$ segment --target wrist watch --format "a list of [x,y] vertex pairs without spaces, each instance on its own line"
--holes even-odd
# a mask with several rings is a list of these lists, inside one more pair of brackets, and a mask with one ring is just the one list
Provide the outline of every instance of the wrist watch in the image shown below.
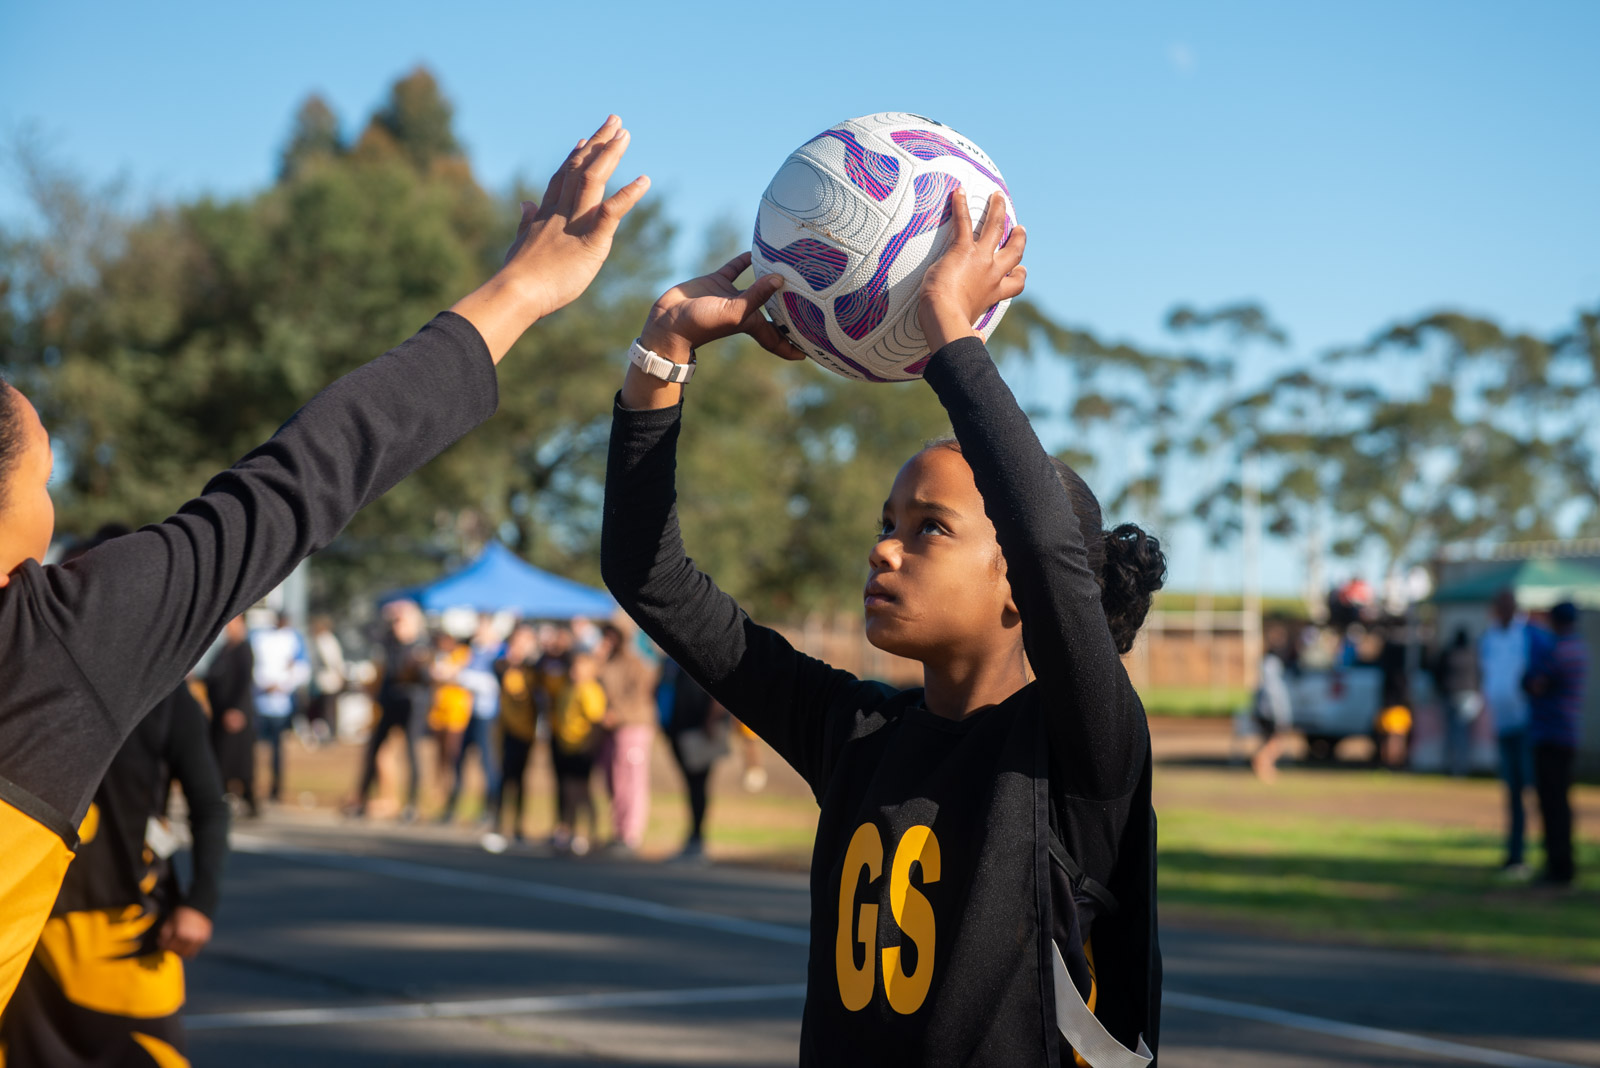
[[651,350],[644,348],[640,339],[635,339],[629,351],[629,362],[647,374],[670,383],[686,384],[693,376],[696,366],[692,359],[690,363],[681,364],[670,361]]

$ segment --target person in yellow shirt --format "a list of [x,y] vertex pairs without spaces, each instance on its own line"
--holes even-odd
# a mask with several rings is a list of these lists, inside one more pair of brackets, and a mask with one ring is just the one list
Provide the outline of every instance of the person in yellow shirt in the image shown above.
[[[448,790],[464,735],[472,716],[473,701],[470,691],[457,680],[470,655],[470,650],[451,635],[441,634],[435,640],[436,653],[432,671],[435,688],[427,723],[436,740],[438,749],[436,772],[442,790]],[[439,820],[448,824],[451,815],[448,805]]]
[[[552,706],[552,759],[557,781],[557,822],[551,843],[557,850],[582,855],[588,852],[591,839],[596,833],[596,817],[590,786],[596,748],[600,739],[599,728],[606,716],[606,694],[598,680],[599,663],[594,653],[574,653],[566,684],[557,694]],[[588,835],[579,832],[579,816],[587,822]]]

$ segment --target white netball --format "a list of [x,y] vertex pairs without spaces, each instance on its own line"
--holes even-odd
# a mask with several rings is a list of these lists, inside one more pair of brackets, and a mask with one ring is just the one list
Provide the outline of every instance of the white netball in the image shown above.
[[[926,270],[948,244],[951,224],[950,192],[962,188],[975,226],[981,227],[992,192],[1005,197],[1007,239],[1017,221],[1011,195],[997,166],[981,148],[948,126],[912,113],[886,112],[845,120],[811,139],[787,158],[761,198],[751,253],[756,274],[782,273],[786,286],[765,306],[770,317],[792,342],[823,366],[848,378],[882,383],[920,378],[930,353],[917,319],[916,294]],[[990,307],[974,326],[986,341],[999,322],[1009,301]]]

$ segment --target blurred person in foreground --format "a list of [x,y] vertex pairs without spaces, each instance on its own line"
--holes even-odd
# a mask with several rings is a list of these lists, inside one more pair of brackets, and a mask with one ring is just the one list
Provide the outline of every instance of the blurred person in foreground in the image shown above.
[[1253,717],[1262,741],[1251,761],[1252,769],[1259,780],[1266,783],[1275,782],[1278,774],[1277,765],[1283,746],[1282,733],[1290,728],[1292,721],[1292,707],[1288,682],[1294,657],[1286,629],[1279,624],[1267,634],[1267,650],[1262,662],[1258,687],[1254,696]]
[[[202,708],[186,687],[179,687],[149,713],[122,747],[97,790],[81,831],[79,851],[8,1011],[0,1021],[0,1062],[10,1068],[69,1068],[111,1065],[187,1066],[179,1011],[186,1000],[182,960],[193,958],[211,939],[227,845],[229,815]],[[188,810],[194,873],[187,888],[180,886],[169,859],[181,843],[164,818],[172,782],[180,784]]]
[[600,666],[598,678],[606,697],[606,729],[599,756],[612,802],[613,839],[609,847],[616,852],[635,853],[642,843],[649,813],[650,785],[650,757],[655,735],[656,705],[653,697],[659,670],[640,654],[635,644],[636,627],[620,612],[617,621],[601,623]]
[[523,623],[516,626],[507,640],[504,657],[494,666],[500,682],[499,714],[498,719],[501,768],[491,800],[489,828],[482,841],[483,848],[494,853],[504,852],[507,844],[504,834],[504,818],[510,794],[511,834],[516,843],[524,841],[524,811],[526,795],[526,772],[536,739],[539,712],[535,699],[537,684],[533,665],[539,652],[537,633],[530,624]]
[[471,713],[453,763],[452,786],[440,818],[442,824],[453,820],[462,792],[467,750],[476,749],[484,779],[484,792],[479,818],[480,823],[488,824],[498,791],[499,768],[493,740],[496,720],[499,714],[501,682],[495,667],[503,658],[506,649],[493,616],[484,613],[479,619],[474,635],[466,647],[467,654],[456,680],[471,695]]
[[524,332],[583,293],[608,257],[617,227],[649,187],[642,177],[607,198],[605,185],[631,140],[615,115],[569,153],[537,206],[527,201],[506,262],[494,276],[393,349],[329,385],[258,446],[165,520],[103,543],[67,565],[44,564],[55,529],[51,435],[22,392],[0,379],[0,660],[9,672],[0,693],[0,938],[0,1011],[11,996],[50,912],[80,838],[78,829],[113,758],[144,716],[184,679],[228,621],[280,584],[300,561],[331,542],[356,513],[492,415],[497,403],[497,366]]
[[369,797],[378,780],[378,753],[390,733],[396,729],[401,732],[407,760],[408,778],[400,815],[403,821],[415,818],[420,783],[415,739],[423,726],[430,700],[428,676],[432,653],[426,640],[422,610],[414,601],[396,601],[384,606],[386,630],[380,649],[380,678],[377,696],[378,715],[367,741],[357,799],[346,811],[355,818],[365,817]]
[[1529,665],[1532,635],[1528,620],[1518,610],[1514,591],[1505,588],[1495,595],[1490,605],[1490,624],[1479,638],[1479,677],[1485,703],[1497,734],[1501,760],[1500,773],[1506,786],[1508,806],[1508,827],[1506,856],[1501,870],[1510,878],[1526,878],[1530,873],[1524,861],[1526,819],[1523,794],[1532,773],[1527,737],[1530,702],[1522,684]]
[[1554,605],[1549,614],[1550,631],[1535,634],[1525,686],[1530,696],[1528,738],[1532,746],[1535,785],[1544,831],[1545,867],[1538,880],[1541,884],[1560,887],[1571,886],[1576,874],[1573,850],[1573,815],[1570,797],[1588,670],[1588,652],[1578,628],[1578,610],[1571,601]]
[[235,798],[246,815],[253,818],[259,811],[255,788],[256,726],[253,652],[244,615],[237,615],[224,626],[223,644],[207,669],[204,683],[211,712],[210,740],[226,796]]

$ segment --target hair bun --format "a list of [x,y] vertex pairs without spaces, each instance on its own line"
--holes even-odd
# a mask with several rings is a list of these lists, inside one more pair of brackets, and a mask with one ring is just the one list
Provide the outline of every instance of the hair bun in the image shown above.
[[1151,607],[1153,594],[1163,586],[1166,575],[1166,559],[1159,540],[1135,524],[1125,523],[1104,532],[1105,562],[1103,570],[1102,603],[1118,653],[1127,653],[1132,647],[1136,635]]

